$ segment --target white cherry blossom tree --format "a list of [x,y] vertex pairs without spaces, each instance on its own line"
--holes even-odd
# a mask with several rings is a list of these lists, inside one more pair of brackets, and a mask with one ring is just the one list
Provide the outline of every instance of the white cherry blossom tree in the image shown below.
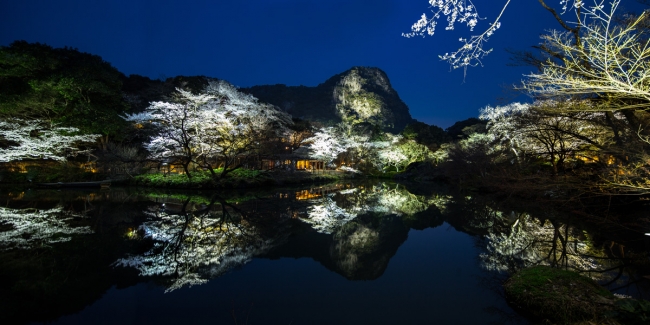
[[288,131],[287,126],[292,124],[290,116],[271,105],[261,103],[253,96],[239,92],[235,87],[224,81],[210,81],[203,93],[195,94],[178,89],[178,97],[175,103],[163,102],[153,102],[144,113],[127,116],[127,120],[139,123],[149,122],[157,126],[159,132],[145,145],[152,159],[173,161],[181,163],[188,177],[191,178],[189,167],[191,162],[208,169],[216,178],[215,167],[223,167],[220,177],[240,167],[248,156],[255,154],[260,144],[269,136],[281,136]]
[[81,149],[79,146],[83,144],[91,144],[101,137],[101,135],[86,134],[78,134],[79,129],[71,127],[59,127],[42,120],[22,120],[17,119],[10,121],[6,121],[0,120],[0,162],[5,162],[18,161],[32,159],[48,159],[58,161],[65,161],[68,157],[88,153],[88,149]]
[[312,137],[304,140],[303,142],[308,144],[307,147],[309,151],[309,156],[328,164],[332,163],[339,155],[347,150],[349,146],[345,138],[336,132],[336,130],[332,127],[326,127],[328,128],[323,128],[315,133]]
[[552,101],[539,101],[532,104],[513,103],[508,105],[493,107],[488,106],[481,110],[480,118],[488,121],[487,127],[488,133],[496,140],[500,142],[502,147],[513,152],[518,160],[524,155],[544,157],[551,163],[555,175],[563,166],[565,161],[571,158],[593,156],[593,151],[604,148],[611,142],[612,136],[610,131],[598,121],[605,119],[603,112],[575,112],[568,114],[557,113],[563,107],[585,105],[584,103],[569,101],[562,102]]

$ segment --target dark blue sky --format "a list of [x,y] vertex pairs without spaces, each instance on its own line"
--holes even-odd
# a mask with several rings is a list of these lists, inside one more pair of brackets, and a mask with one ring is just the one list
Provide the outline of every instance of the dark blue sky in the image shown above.
[[[180,75],[204,75],[227,80],[240,87],[265,84],[278,84],[314,86],[353,66],[376,66],[385,71],[415,119],[446,128],[456,121],[476,116],[481,107],[512,101],[518,95],[506,89],[520,82],[522,75],[531,71],[530,67],[508,67],[509,55],[504,48],[525,49],[538,43],[540,34],[546,29],[559,29],[557,22],[535,0],[513,1],[504,16],[501,28],[487,44],[495,50],[484,61],[485,66],[469,69],[464,82],[462,70],[451,71],[446,63],[439,60],[437,55],[457,49],[458,38],[470,35],[464,27],[452,32],[445,31],[443,21],[434,37],[406,39],[401,36],[425,12],[429,12],[427,0],[187,0],[183,1],[149,0],[145,1],[133,0],[92,1],[84,0],[25,0],[17,1],[1,0],[0,5],[0,45],[8,45],[15,40],[44,43],[56,47],[70,46],[102,57],[125,74],[138,74],[156,78]],[[505,0],[474,0],[480,15],[489,18],[480,22],[479,29],[496,17]],[[634,0],[623,0],[622,5],[632,10],[640,7]],[[559,0],[547,0],[558,8]]]

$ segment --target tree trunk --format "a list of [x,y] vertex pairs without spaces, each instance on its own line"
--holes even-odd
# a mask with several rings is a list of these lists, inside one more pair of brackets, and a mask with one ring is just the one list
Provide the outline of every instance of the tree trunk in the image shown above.
[[191,175],[189,170],[189,166],[190,162],[185,162],[182,164],[185,174],[186,172],[186,175],[191,182]]

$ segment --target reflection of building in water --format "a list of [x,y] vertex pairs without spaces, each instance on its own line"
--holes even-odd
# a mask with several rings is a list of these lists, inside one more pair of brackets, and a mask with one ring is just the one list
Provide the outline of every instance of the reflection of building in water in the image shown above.
[[316,191],[312,192],[312,190],[303,190],[295,193],[295,198],[298,200],[307,200],[322,197],[323,194],[319,191]]
[[329,185],[317,187],[306,190],[299,191],[295,193],[295,198],[298,200],[306,200],[318,198],[325,196],[329,194],[336,193],[347,186],[343,184],[336,184],[334,185]]

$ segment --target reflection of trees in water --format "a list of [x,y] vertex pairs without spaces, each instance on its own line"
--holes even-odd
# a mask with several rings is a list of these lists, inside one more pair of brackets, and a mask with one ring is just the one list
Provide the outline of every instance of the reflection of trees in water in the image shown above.
[[486,252],[480,255],[484,267],[489,270],[502,271],[512,271],[540,264],[586,272],[595,276],[621,263],[615,259],[608,258],[604,249],[595,247],[589,239],[589,235],[585,232],[579,230],[575,227],[556,221],[535,219],[526,213],[520,213],[508,230],[501,232],[491,232],[485,236]]
[[16,209],[0,207],[0,248],[5,249],[10,249],[14,248],[27,249],[43,245],[69,241],[71,235],[92,233],[91,229],[87,226],[74,226],[74,221],[82,218],[81,214],[65,210],[61,205],[50,209],[38,209],[34,208],[22,209]]
[[322,233],[331,234],[362,214],[370,212],[384,216],[392,215],[403,216],[411,216],[426,210],[432,205],[438,205],[443,208],[447,198],[443,196],[427,197],[413,194],[398,184],[392,185],[383,184],[372,186],[362,186],[358,188],[336,192],[312,201],[313,205],[308,208],[308,217],[301,220],[312,225],[313,228]]
[[254,256],[266,251],[277,242],[282,233],[278,231],[278,236],[268,236],[249,220],[245,212],[222,199],[214,198],[207,204],[194,204],[189,198],[172,209],[161,209],[157,207],[147,212],[151,218],[140,227],[145,237],[154,241],[153,247],[144,254],[130,256],[117,261],[115,265],[136,267],[142,276],[158,276],[171,277],[172,281],[167,290],[171,291],[186,285],[202,284],[234,267],[247,263]]
[[[631,250],[625,251],[620,241],[634,242],[633,232],[628,230],[624,236],[621,231],[622,227],[611,228],[612,223],[602,224],[589,223],[584,219],[575,219],[575,215],[584,216],[574,205],[571,211],[563,210],[552,203],[544,202],[523,202],[517,199],[497,199],[479,196],[467,196],[460,194],[449,200],[443,213],[444,219],[457,229],[477,236],[477,247],[480,252],[479,259],[482,267],[499,277],[509,274],[523,268],[538,265],[545,265],[577,271],[608,285],[612,289],[616,286],[629,286],[646,274],[648,259],[647,253],[635,253]],[[647,292],[647,289],[630,288],[633,292]],[[609,239],[602,238],[604,233],[608,235]]]
[[308,218],[302,219],[300,220],[312,225],[313,228],[319,232],[329,234],[355,218],[360,211],[358,207],[344,209],[338,206],[336,202],[333,198],[334,194],[330,194],[330,195],[320,198],[312,206],[308,207]]
[[482,210],[493,212],[474,215],[480,220],[473,222],[467,222],[476,232],[482,226],[486,227],[478,245],[481,249],[480,259],[482,267],[489,271],[511,273],[520,269],[536,265],[544,265],[577,271],[608,285],[616,282],[618,286],[626,287],[636,283],[639,277],[636,270],[639,265],[647,262],[647,256],[634,255],[630,253],[626,256],[621,245],[612,241],[596,242],[590,232],[559,219],[553,210],[543,211],[543,215],[552,218],[546,219],[537,218],[527,213],[504,213],[488,207]]

